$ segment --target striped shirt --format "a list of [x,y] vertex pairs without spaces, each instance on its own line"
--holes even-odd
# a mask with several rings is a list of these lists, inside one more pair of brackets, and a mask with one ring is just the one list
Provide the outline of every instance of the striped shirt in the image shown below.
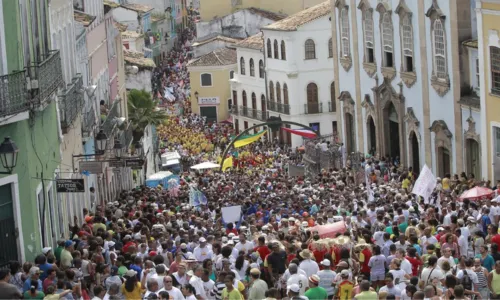
[[224,288],[226,288],[225,284],[222,282],[218,282],[214,285],[213,289],[210,294],[212,296],[210,297],[215,297],[216,300],[222,300],[222,292]]

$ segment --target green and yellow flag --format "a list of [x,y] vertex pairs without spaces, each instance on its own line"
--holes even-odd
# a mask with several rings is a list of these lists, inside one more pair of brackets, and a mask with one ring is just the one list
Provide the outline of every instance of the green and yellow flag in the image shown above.
[[258,140],[265,134],[266,134],[267,130],[263,130],[263,131],[257,133],[253,135],[249,135],[240,137],[234,144],[234,147],[237,148],[245,146],[254,142]]

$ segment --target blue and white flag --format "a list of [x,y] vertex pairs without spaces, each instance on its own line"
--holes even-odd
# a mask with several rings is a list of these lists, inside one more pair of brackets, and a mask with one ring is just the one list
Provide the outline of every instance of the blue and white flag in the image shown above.
[[197,207],[201,205],[206,205],[207,203],[207,199],[205,195],[200,191],[192,186],[190,186],[189,197],[190,201],[190,205],[194,207]]

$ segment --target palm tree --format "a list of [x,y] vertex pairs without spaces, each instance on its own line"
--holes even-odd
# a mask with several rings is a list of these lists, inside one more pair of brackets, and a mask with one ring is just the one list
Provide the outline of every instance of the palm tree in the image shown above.
[[143,136],[145,127],[149,125],[160,125],[167,117],[166,111],[159,110],[157,106],[158,103],[152,99],[151,94],[144,90],[132,89],[128,94],[128,108],[129,118],[133,131],[134,141],[138,140]]

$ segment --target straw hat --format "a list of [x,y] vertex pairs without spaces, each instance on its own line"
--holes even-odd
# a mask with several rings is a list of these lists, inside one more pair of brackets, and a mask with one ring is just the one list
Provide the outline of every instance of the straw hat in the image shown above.
[[305,249],[300,252],[300,256],[304,258],[305,259],[310,259],[312,255],[310,251],[311,250]]

